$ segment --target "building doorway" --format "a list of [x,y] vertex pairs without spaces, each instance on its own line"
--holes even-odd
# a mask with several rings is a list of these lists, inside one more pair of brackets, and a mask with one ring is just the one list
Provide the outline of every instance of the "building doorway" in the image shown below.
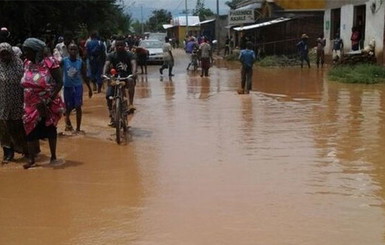
[[337,33],[338,34],[340,35],[340,31],[341,17],[341,9],[339,8],[337,9],[332,9],[331,12],[331,21],[330,38],[331,40],[335,38]]
[[362,49],[363,49],[364,45],[365,35],[366,15],[366,5],[358,5],[360,6],[355,6],[354,9],[353,26],[357,28],[360,33],[359,44],[359,48]]

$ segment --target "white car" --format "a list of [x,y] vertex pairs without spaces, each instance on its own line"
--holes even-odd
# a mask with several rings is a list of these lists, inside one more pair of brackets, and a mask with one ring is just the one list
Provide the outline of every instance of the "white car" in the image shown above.
[[144,40],[140,41],[139,46],[144,48],[148,50],[149,54],[148,62],[151,63],[162,63],[163,61],[163,42],[162,42],[158,40],[153,40],[147,39],[149,40]]

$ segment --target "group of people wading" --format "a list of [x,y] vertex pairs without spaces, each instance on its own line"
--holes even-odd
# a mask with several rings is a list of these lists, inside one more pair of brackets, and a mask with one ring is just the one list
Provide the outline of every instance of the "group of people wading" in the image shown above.
[[[94,82],[96,92],[100,92],[102,85],[101,74],[109,74],[110,69],[115,69],[117,73],[123,77],[130,75],[136,71],[136,64],[134,55],[126,49],[128,43],[122,38],[116,38],[113,44],[114,46],[108,54],[106,48],[94,35],[84,44],[88,59],[83,60],[79,54],[79,46],[72,40],[62,45],[58,44],[54,50],[49,50],[45,42],[37,38],[26,38],[21,47],[22,52],[18,52],[9,42],[9,31],[5,28],[1,28],[0,35],[0,141],[4,152],[2,163],[5,164],[14,160],[15,153],[21,153],[26,159],[26,163],[22,166],[26,169],[34,166],[36,157],[40,150],[39,139],[48,139],[50,152],[50,164],[57,163],[56,149],[57,141],[57,126],[61,116],[65,114],[66,131],[71,131],[76,134],[84,133],[81,129],[83,94],[83,80],[87,86],[90,99],[93,94],[90,84]],[[135,109],[133,105],[135,86],[135,81],[129,81],[127,86],[129,109],[132,113]],[[108,109],[111,110],[110,98],[112,91],[111,87],[107,87],[106,94]],[[76,110],[76,129],[72,127],[70,116],[72,110]],[[63,97],[59,94],[63,90]]]

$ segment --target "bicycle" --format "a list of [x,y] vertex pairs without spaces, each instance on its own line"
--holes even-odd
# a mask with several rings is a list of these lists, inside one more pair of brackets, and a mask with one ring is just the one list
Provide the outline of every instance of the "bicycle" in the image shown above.
[[194,71],[196,71],[198,67],[198,53],[196,52],[192,52],[191,57],[191,63],[193,66]]
[[119,145],[122,141],[122,139],[127,137],[128,126],[128,122],[127,118],[128,114],[127,110],[128,106],[127,104],[127,100],[124,95],[124,91],[127,81],[133,79],[134,75],[132,74],[126,77],[114,76],[110,76],[102,75],[103,78],[108,81],[108,84],[113,87],[113,96],[109,96],[112,101],[112,108],[111,115],[114,120],[114,124],[116,131],[116,141]]

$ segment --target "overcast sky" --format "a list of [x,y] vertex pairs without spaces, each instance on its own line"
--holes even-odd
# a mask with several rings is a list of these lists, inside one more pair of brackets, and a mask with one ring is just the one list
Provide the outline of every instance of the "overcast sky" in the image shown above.
[[[186,1],[187,1],[187,8],[190,10],[195,8],[197,0],[129,0],[124,0],[126,7],[131,15],[135,19],[141,20],[141,5],[143,8],[143,19],[146,20],[151,16],[153,10],[165,9],[171,12],[173,16],[177,16],[185,9],[185,5]],[[219,10],[220,14],[227,14],[230,8],[224,3],[228,0],[219,0]],[[204,0],[205,7],[211,9],[216,14],[216,0]]]

